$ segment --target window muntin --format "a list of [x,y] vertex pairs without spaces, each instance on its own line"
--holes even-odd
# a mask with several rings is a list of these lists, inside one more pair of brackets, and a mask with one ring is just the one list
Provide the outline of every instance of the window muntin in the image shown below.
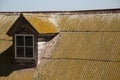
[[33,56],[34,52],[34,45],[33,47],[34,43],[34,35],[30,35],[20,34],[16,34],[15,37],[15,58],[21,58],[25,59],[25,58],[29,59],[33,59],[34,58],[34,54]]

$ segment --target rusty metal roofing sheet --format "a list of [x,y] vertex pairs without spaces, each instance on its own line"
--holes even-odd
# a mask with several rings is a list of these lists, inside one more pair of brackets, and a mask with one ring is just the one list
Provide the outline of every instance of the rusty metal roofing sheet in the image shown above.
[[43,17],[43,19],[39,18],[39,16],[35,15],[24,15],[23,13],[24,16],[28,21],[34,28],[39,34],[43,34],[52,33],[58,33],[57,27],[51,22],[50,21],[47,17]]

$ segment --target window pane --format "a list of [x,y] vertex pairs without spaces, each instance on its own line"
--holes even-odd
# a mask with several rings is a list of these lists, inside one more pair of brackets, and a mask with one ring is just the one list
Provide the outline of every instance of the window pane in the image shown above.
[[16,36],[16,45],[19,46],[24,46],[24,37],[22,36]]
[[17,51],[16,56],[19,57],[24,57],[24,47],[16,47],[16,53]]
[[31,36],[25,36],[25,46],[33,46],[33,37]]
[[25,49],[26,53],[25,51],[26,55],[25,53],[26,56],[25,57],[33,58],[33,47],[26,47]]

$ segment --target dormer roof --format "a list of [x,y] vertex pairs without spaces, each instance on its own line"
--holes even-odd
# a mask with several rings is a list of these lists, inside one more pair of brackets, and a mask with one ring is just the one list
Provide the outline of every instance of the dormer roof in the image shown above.
[[23,23],[25,23],[22,21],[24,21],[30,24],[32,28],[32,30],[33,28],[35,32],[39,34],[49,34],[58,33],[58,31],[56,25],[50,21],[48,17],[39,17],[39,15],[32,15],[20,14],[20,15],[13,25],[11,27],[8,32],[9,37],[10,36],[14,34],[16,28],[14,27],[19,27],[21,26],[16,23],[20,23],[18,24]]

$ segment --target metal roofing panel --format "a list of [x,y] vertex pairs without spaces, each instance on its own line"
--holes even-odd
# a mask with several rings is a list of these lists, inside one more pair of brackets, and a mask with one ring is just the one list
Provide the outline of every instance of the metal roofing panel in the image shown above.
[[75,60],[69,59],[71,60],[65,59],[47,59],[43,60],[43,65],[39,66],[41,67],[40,72],[40,77],[38,77],[38,79],[45,80],[119,80],[120,78],[120,70],[119,66],[120,68],[120,63],[118,62],[105,62],[93,61],[79,60]]
[[19,16],[12,16],[0,15],[0,54],[6,50],[6,49],[12,45],[12,41],[10,40],[13,39],[6,34],[9,29],[18,17]]
[[62,34],[61,32],[57,42],[56,46],[52,54],[52,57],[59,58],[59,57],[66,58],[71,58],[84,59],[101,60],[116,61],[114,62],[120,61],[120,32],[63,32]]
[[50,56],[46,56],[45,54],[41,62],[40,69],[40,75],[39,79],[46,80],[48,79],[53,80],[119,80],[120,78],[120,74],[119,76],[120,70],[120,45],[119,47],[120,41],[120,32],[61,32],[60,34],[56,45],[55,48]]
[[58,15],[56,18],[57,24],[59,25],[60,29],[60,31],[120,31],[120,13],[105,13],[103,14],[82,14],[66,15]]
[[0,39],[9,39],[11,38],[7,36],[9,35],[6,35],[8,30],[9,30],[9,29],[13,24],[18,17],[19,16],[12,16],[0,15]]
[[[9,76],[5,77],[3,77],[3,79],[12,80],[16,80],[23,76],[22,79],[31,79],[34,77],[36,78],[34,79],[51,80],[80,80],[78,79],[87,80],[119,80],[120,78],[120,62],[120,45],[119,47],[120,41],[120,32],[118,32],[119,28],[119,18],[116,17],[115,20],[112,18],[111,17],[112,21],[111,20],[109,24],[108,22],[109,22],[108,16],[105,23],[106,24],[102,23],[102,24],[97,21],[99,25],[98,27],[97,23],[95,26],[94,24],[92,25],[97,27],[96,28],[89,26],[89,24],[87,24],[87,27],[84,25],[91,22],[83,20],[84,21],[79,24],[83,24],[82,29],[86,30],[88,29],[92,31],[95,30],[101,30],[99,31],[105,30],[109,32],[66,32],[60,33],[60,35],[58,39],[58,41],[52,54],[50,57],[50,59],[42,59],[41,63],[36,70],[29,70],[22,72],[24,71],[16,71],[12,72]],[[15,18],[6,16],[0,16],[0,38],[5,39],[10,39],[6,34],[7,31],[15,20]],[[63,21],[61,22],[63,23],[57,25],[64,28],[65,26],[67,30],[69,28],[71,29],[65,31],[77,31],[81,30],[79,26],[81,25],[78,25],[79,28],[74,27],[76,26],[70,27],[72,26],[66,24],[70,24],[72,21],[74,22],[72,18],[70,22]],[[12,43],[11,41],[0,41],[0,51],[5,51]],[[45,20],[38,17],[38,19],[45,21]],[[72,25],[77,25],[75,20],[75,23]],[[64,15],[60,16],[58,14],[59,18],[63,16]],[[102,18],[100,21],[103,20],[104,23],[104,20]],[[37,23],[33,25],[37,25],[39,23]],[[85,20],[88,20],[88,17],[86,16],[87,19]],[[64,23],[64,26],[61,24]],[[104,28],[102,27],[100,26],[104,26]],[[113,15],[116,16],[116,14]],[[31,20],[34,21],[34,19]],[[1,76],[0,79],[2,79]],[[110,24],[112,23],[113,25]],[[28,76],[31,75],[30,77]]]
[[47,17],[42,18],[44,19],[39,18],[39,16],[35,15],[24,15],[24,16],[27,20],[34,28],[39,34],[43,34],[52,33],[58,33],[58,31],[55,25],[51,22],[50,21]]

